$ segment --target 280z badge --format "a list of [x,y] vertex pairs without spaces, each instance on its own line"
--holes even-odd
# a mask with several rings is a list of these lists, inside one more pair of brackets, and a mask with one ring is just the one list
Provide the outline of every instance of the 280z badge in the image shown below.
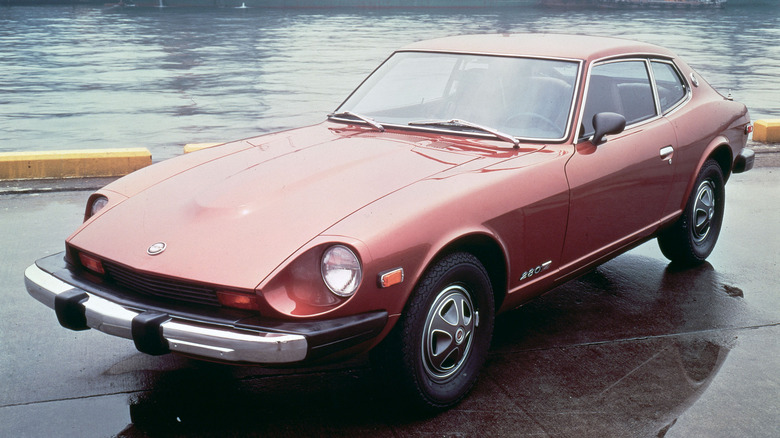
[[553,261],[548,261],[536,267],[523,272],[521,278],[518,280],[521,281],[527,279],[539,273],[548,270],[551,265]]
[[147,250],[147,254],[152,256],[157,255],[158,255],[163,252],[166,248],[166,244],[163,242],[157,242],[150,246]]

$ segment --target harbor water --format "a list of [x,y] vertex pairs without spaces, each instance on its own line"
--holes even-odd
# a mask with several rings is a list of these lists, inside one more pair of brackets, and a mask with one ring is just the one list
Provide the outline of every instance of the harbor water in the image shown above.
[[747,104],[753,119],[780,117],[780,7],[741,6],[698,11],[634,9],[621,10],[557,9],[522,6],[509,8],[401,9],[126,8],[97,6],[0,6],[0,152],[123,147],[149,147],[156,161],[180,154],[184,143],[227,141],[322,121],[374,67],[398,47],[419,40],[458,34],[521,32],[575,33],[625,37],[662,45],[674,50],[721,92]]

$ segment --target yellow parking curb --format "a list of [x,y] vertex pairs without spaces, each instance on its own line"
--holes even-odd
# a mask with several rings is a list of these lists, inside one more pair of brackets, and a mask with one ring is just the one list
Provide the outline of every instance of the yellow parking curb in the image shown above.
[[224,143],[189,143],[191,144],[186,144],[183,149],[184,154],[207,148],[223,144]]
[[756,120],[754,123],[753,140],[757,142],[768,143],[780,143],[780,119],[774,119],[770,120]]
[[96,177],[105,177],[122,176],[151,164],[152,160],[150,151],[145,148],[119,148],[117,149],[106,149],[30,152],[0,152],[0,180],[60,178]]

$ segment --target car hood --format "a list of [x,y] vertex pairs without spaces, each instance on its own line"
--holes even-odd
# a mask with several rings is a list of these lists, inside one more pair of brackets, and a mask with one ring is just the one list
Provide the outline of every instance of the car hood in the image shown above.
[[[175,163],[166,165],[171,170],[157,171],[156,182],[103,211],[69,239],[70,244],[80,249],[139,270],[208,283],[243,288],[254,288],[289,256],[343,218],[378,199],[413,183],[469,162],[480,161],[481,155],[436,145],[430,138],[355,130],[348,134],[330,129],[315,131],[319,134],[302,136],[291,130],[288,135],[261,137],[217,148],[227,152],[222,156],[214,159],[215,151],[205,151],[202,161],[186,155],[187,169],[176,169]],[[154,256],[147,255],[147,248],[158,242],[166,242],[165,252]],[[109,195],[127,185],[120,180],[106,188]]]

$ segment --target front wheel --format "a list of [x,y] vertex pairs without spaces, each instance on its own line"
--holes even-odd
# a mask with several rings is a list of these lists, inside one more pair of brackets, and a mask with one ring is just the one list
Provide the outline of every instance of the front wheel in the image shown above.
[[372,360],[379,370],[389,378],[394,388],[403,390],[405,401],[411,402],[416,408],[431,411],[447,408],[456,404],[466,395],[476,381],[477,375],[486,358],[492,336],[495,315],[493,292],[487,272],[477,258],[467,253],[454,253],[437,262],[424,276],[413,292],[402,316],[393,331],[372,353]]
[[722,171],[718,163],[711,159],[705,162],[700,171],[685,209],[677,222],[658,236],[658,242],[662,253],[674,263],[687,266],[693,265],[703,262],[710,254],[714,248],[718,238],[722,223],[725,203],[725,184]]

